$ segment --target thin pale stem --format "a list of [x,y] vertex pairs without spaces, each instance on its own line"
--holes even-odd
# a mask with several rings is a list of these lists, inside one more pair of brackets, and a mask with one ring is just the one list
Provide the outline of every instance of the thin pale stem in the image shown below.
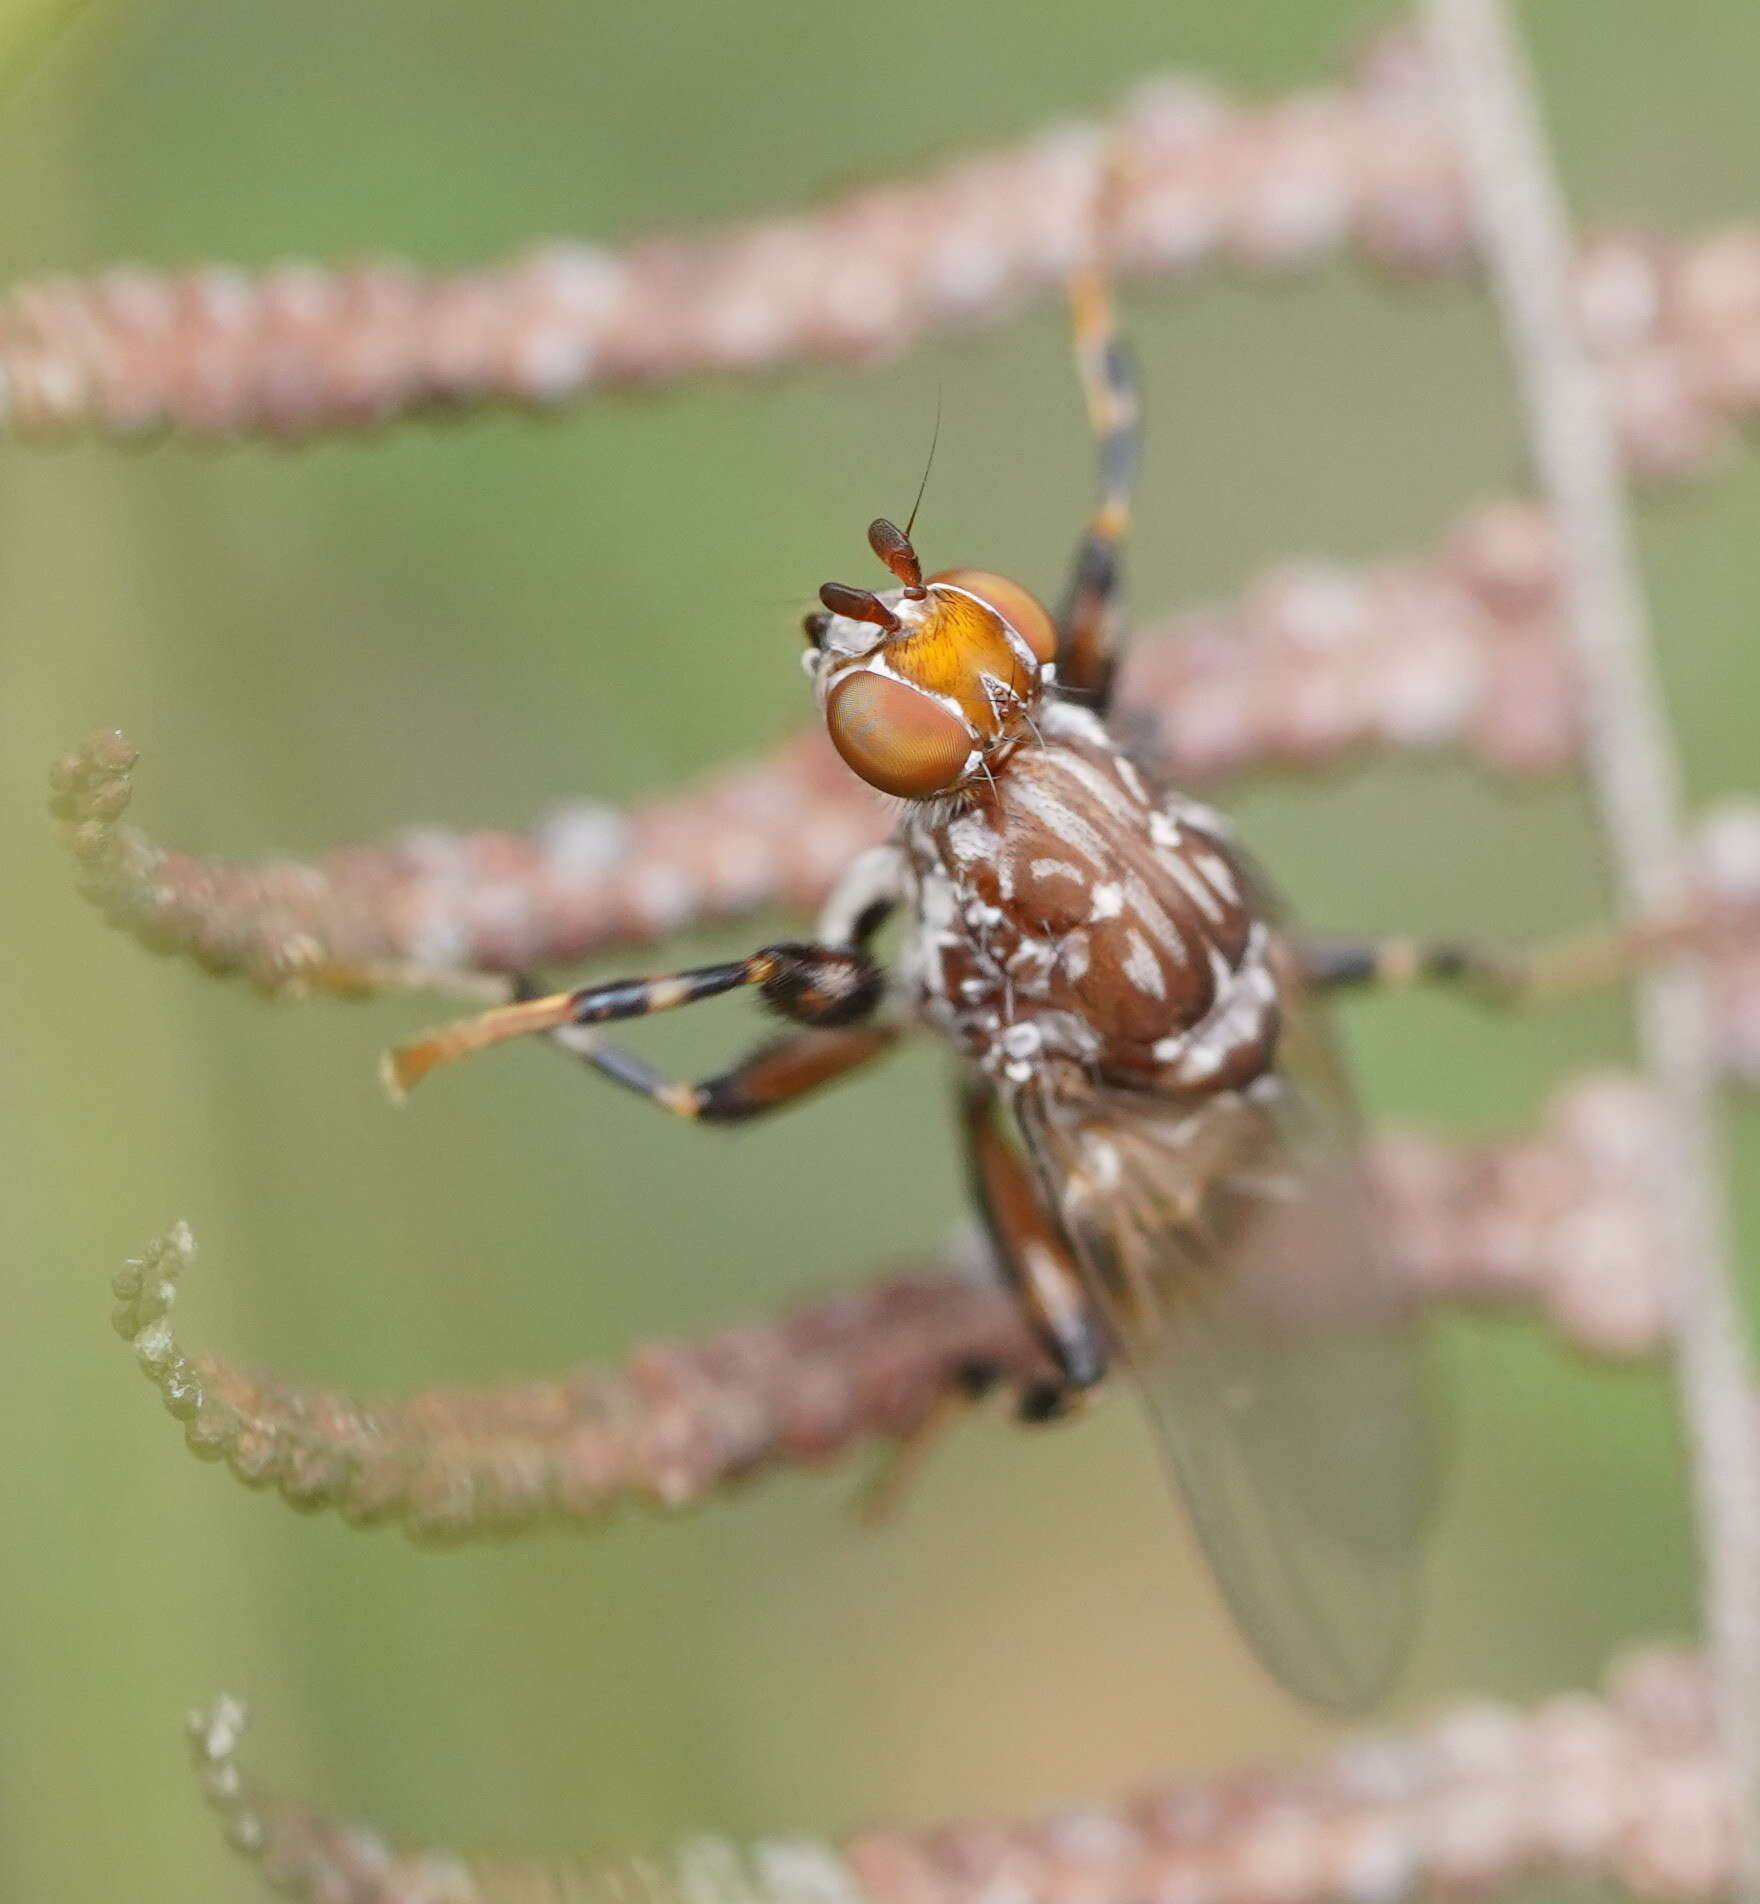
[[[1534,455],[1561,534],[1564,590],[1582,677],[1587,762],[1627,917],[1659,916],[1678,906],[1687,891],[1679,769],[1656,672],[1613,432],[1581,333],[1572,293],[1568,225],[1530,77],[1501,0],[1426,0],[1426,15],[1457,121],[1482,244],[1497,289],[1526,404]],[[1714,1088],[1717,1071],[1713,1021],[1700,975],[1685,961],[1658,965],[1638,987],[1638,1020],[1644,1056],[1663,1094],[1668,1236],[1678,1289],[1677,1362],[1697,1500],[1707,1629],[1726,1747],[1738,1771],[1741,1896],[1760,1901],[1760,1454],[1752,1432],[1750,1362],[1730,1261]]]

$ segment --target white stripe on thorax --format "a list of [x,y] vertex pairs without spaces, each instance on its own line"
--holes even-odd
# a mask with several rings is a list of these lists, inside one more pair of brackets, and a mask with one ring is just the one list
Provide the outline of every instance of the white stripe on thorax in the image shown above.
[[1163,863],[1169,875],[1204,916],[1213,924],[1221,924],[1226,920],[1227,911],[1213,890],[1181,854],[1169,855]]
[[1122,971],[1138,990],[1158,1000],[1165,1000],[1166,990],[1162,968],[1142,934],[1132,928],[1127,935],[1127,951],[1122,963]]
[[1020,807],[1065,845],[1088,860],[1097,871],[1105,871],[1110,856],[1105,842],[1097,831],[1056,792],[1024,776],[1017,776],[1014,791],[1016,801]]
[[1123,825],[1134,830],[1142,826],[1143,808],[1131,799],[1113,777],[1104,773],[1085,756],[1068,750],[1047,755],[1047,765],[1053,766],[1074,781],[1092,796],[1097,803]]

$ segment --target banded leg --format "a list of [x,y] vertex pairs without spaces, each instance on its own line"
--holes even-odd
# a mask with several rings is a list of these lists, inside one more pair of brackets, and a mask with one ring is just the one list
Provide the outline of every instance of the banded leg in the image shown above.
[[[899,1035],[896,1026],[837,1038],[812,1034],[762,1046],[730,1071],[696,1086],[670,1083],[627,1048],[606,1043],[584,1029],[567,1025],[548,1034],[558,1049],[677,1114],[706,1122],[734,1122],[792,1102],[886,1051]],[[817,927],[818,942],[825,948],[852,948],[864,954],[897,905],[902,889],[902,854],[890,843],[865,850],[844,872],[822,910]],[[516,988],[516,999],[537,995],[523,980]]]
[[1600,928],[1550,941],[1534,948],[1502,949],[1474,941],[1396,937],[1374,940],[1319,940],[1303,945],[1299,955],[1306,984],[1319,991],[1440,985],[1457,987],[1485,1003],[1500,1007],[1520,1007],[1562,1000],[1628,978],[1648,962],[1691,942],[1696,922],[1684,918],[1628,928]]
[[1064,1413],[1105,1376],[1109,1358],[1108,1340],[1066,1239],[1046,1208],[1028,1167],[1001,1127],[994,1093],[983,1079],[971,1077],[963,1084],[961,1108],[969,1180],[976,1202],[1001,1265],[1034,1330],[1061,1372],[1059,1381],[1023,1393],[1019,1409],[1023,1420],[1045,1420]]
[[749,1120],[787,1106],[875,1060],[898,1042],[899,1026],[886,1025],[835,1030],[808,1030],[758,1048],[727,1071],[695,1084],[670,1081],[639,1057],[621,1047],[599,1043],[589,1031],[567,1026],[551,1033],[552,1043],[598,1072],[676,1116],[705,1124],[726,1124]]
[[[1017,1416],[1025,1422],[1045,1422],[1068,1415],[1103,1377],[1109,1360],[1106,1340],[1067,1245],[1046,1210],[1028,1170],[1000,1127],[994,1094],[983,1080],[972,1076],[962,1085],[961,1114],[971,1187],[999,1263],[1032,1328],[1060,1371],[1058,1378],[1026,1387],[1018,1397]],[[898,1442],[857,1499],[860,1517],[870,1526],[890,1517],[937,1442],[995,1384],[995,1370],[973,1365],[913,1430]]]
[[1096,501],[1076,556],[1059,617],[1058,684],[1102,713],[1109,705],[1121,638],[1118,599],[1123,548],[1129,533],[1139,445],[1139,404],[1134,365],[1117,333],[1110,298],[1098,267],[1088,267],[1071,284],[1077,367],[1097,448],[1098,477]]
[[873,1015],[884,992],[882,969],[866,953],[849,946],[779,944],[763,948],[746,958],[657,977],[616,981],[536,998],[525,998],[456,1023],[386,1055],[383,1078],[394,1096],[401,1096],[434,1069],[476,1051],[526,1035],[637,1018],[743,988],[758,987],[771,1010],[796,1023],[823,1029],[845,1028]]

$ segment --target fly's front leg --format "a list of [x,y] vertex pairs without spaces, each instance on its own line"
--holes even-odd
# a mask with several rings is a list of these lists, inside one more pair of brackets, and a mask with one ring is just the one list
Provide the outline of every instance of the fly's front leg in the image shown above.
[[907,868],[904,851],[891,841],[866,849],[855,858],[838,880],[819,915],[816,931],[819,943],[826,946],[852,946],[865,951],[906,894]]
[[[893,1025],[831,1031],[811,1029],[794,1038],[765,1044],[727,1072],[693,1085],[670,1081],[634,1053],[602,1041],[590,1030],[569,1024],[549,1033],[552,1043],[612,1080],[678,1116],[706,1123],[740,1122],[782,1107],[843,1076],[889,1050],[901,1032]],[[852,974],[874,974],[873,1003],[879,1002],[879,971],[867,954],[870,943],[898,902],[903,889],[904,859],[897,846],[886,844],[862,852],[841,877],[820,915],[816,953],[822,964],[792,994],[768,998],[773,1008],[818,1027],[828,1022],[815,1000],[857,983]],[[520,996],[531,997],[531,988],[521,985]]]
[[1088,267],[1071,284],[1077,368],[1097,449],[1097,495],[1058,618],[1058,685],[1104,714],[1109,704],[1121,639],[1118,599],[1123,548],[1130,532],[1140,433],[1140,411],[1134,365],[1117,332],[1105,280],[1097,267]]
[[389,1053],[383,1072],[388,1089],[400,1097],[435,1068],[461,1057],[522,1036],[633,1019],[744,988],[759,988],[768,1007],[794,1023],[820,1030],[844,1029],[873,1016],[884,993],[884,977],[879,966],[864,952],[852,946],[778,944],[763,948],[746,958],[655,977],[620,980],[541,997],[528,997],[462,1021]]
[[1504,949],[1469,940],[1406,938],[1317,940],[1300,947],[1299,958],[1305,983],[1318,991],[1443,985],[1459,989],[1484,1003],[1503,1008],[1525,1007],[1569,998],[1626,979],[1655,959],[1690,943],[1696,928],[1693,921],[1682,919],[1627,928],[1600,928],[1560,938],[1530,949]]
[[1068,1413],[1105,1375],[1109,1359],[1108,1339],[1065,1237],[1046,1207],[1034,1178],[1001,1127],[995,1095],[984,1080],[973,1075],[963,1084],[961,1113],[970,1183],[997,1258],[1034,1331],[1058,1368],[1058,1380],[1025,1389],[1018,1408],[1022,1420],[1045,1421]]
[[899,1036],[898,1026],[882,1025],[830,1031],[811,1029],[761,1047],[727,1071],[695,1084],[670,1081],[639,1057],[621,1047],[599,1043],[591,1032],[565,1028],[550,1034],[556,1044],[614,1082],[642,1096],[677,1117],[706,1124],[740,1123],[782,1108],[868,1064],[891,1048]]

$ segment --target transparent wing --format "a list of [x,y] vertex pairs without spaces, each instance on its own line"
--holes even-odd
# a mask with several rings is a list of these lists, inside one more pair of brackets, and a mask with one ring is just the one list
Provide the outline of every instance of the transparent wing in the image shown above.
[[1139,1380],[1211,1564],[1242,1627],[1267,1665],[1291,1691],[1323,1705],[1358,1709],[1384,1693],[1407,1651],[1413,1623],[1412,1573],[1434,1492],[1437,1444],[1418,1322],[1379,1256],[1357,1161],[1355,1118],[1322,1029],[1299,997],[1291,1000],[1276,1070],[1245,1091],[1197,1101],[1101,1091],[1076,1101],[1043,1084],[1016,1107],[1028,1148],[1121,1352]]

